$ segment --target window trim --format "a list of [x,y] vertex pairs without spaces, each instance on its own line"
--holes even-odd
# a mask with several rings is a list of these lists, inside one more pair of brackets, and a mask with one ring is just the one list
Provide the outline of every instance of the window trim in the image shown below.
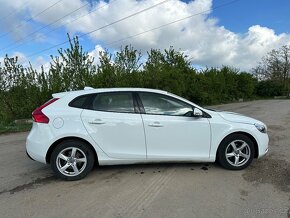
[[[159,115],[166,116],[185,117],[187,116],[181,115],[171,115],[147,113],[146,112],[141,99],[139,93],[148,93],[158,95],[165,96],[174,100],[180,101],[183,103],[192,107],[192,111],[196,107],[192,105],[179,99],[172,96],[167,95],[160,93],[145,91],[109,91],[107,92],[102,92],[86,94],[80,95],[76,97],[68,103],[68,106],[71,107],[81,109],[82,109],[105,112],[113,113],[117,113],[138,114]],[[92,109],[92,104],[94,97],[95,99],[98,94],[104,94],[107,93],[131,93],[132,95],[133,102],[134,112],[124,112],[112,111],[98,110]],[[89,96],[88,97],[84,102],[82,106],[83,107],[77,107],[70,105],[74,102],[80,98],[85,96]],[[203,113],[203,118],[212,118],[211,115],[210,115],[200,108],[199,108]]]

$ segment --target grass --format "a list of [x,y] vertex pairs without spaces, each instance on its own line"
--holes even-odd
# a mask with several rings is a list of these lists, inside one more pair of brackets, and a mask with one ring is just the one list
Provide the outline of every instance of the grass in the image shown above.
[[17,123],[19,124],[14,123],[6,124],[0,123],[0,134],[11,133],[18,132],[22,132],[29,131],[31,129],[32,125],[32,123]]

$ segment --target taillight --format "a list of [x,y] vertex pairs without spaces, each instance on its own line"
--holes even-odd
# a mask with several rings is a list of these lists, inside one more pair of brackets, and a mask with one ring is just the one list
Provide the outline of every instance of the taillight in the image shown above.
[[32,117],[35,122],[42,123],[49,123],[49,118],[42,112],[42,108],[43,109],[54,102],[60,98],[54,98],[50,100],[44,104],[37,108],[32,112]]

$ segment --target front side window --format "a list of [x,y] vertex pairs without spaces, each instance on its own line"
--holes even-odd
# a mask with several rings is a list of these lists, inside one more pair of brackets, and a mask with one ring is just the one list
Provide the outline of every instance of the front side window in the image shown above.
[[184,116],[189,112],[192,111],[192,106],[172,97],[160,94],[152,93],[141,92],[139,95],[146,113],[147,114],[165,115]]
[[134,113],[134,107],[132,93],[128,92],[116,92],[114,93],[103,93],[97,94],[95,98],[92,103],[92,109],[95,110],[102,111],[128,113]]

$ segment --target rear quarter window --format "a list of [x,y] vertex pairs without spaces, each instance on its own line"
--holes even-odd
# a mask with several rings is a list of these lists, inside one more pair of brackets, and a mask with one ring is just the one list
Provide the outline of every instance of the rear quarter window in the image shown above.
[[86,108],[86,105],[89,99],[92,95],[81,95],[83,96],[79,96],[72,100],[69,104],[70,107],[81,108],[83,109]]

